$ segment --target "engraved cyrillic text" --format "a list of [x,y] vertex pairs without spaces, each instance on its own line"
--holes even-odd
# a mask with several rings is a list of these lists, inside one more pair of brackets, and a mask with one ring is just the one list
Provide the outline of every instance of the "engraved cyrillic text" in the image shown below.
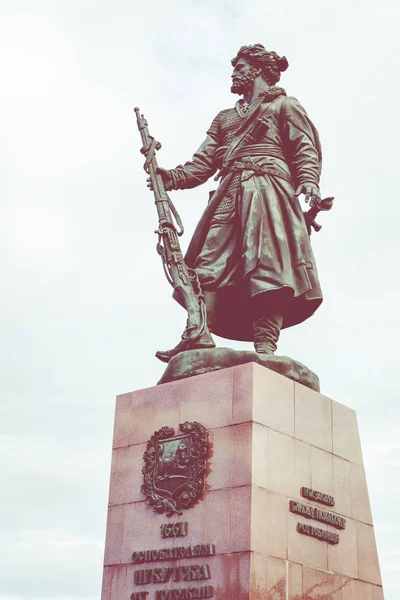
[[188,565],[164,567],[160,567],[145,569],[141,569],[134,572],[134,584],[137,585],[158,584],[156,583],[164,584],[168,583],[170,580],[175,582],[180,581],[192,581],[210,579],[211,577],[209,565],[205,564],[195,564],[193,565]]

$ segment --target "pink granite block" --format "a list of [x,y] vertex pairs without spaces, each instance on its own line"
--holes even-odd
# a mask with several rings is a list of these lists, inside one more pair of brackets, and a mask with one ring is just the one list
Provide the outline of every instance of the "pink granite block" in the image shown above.
[[143,444],[136,445],[113,450],[111,471],[109,501],[109,505],[114,505],[137,501],[141,501],[145,498],[141,493],[142,475],[141,471],[143,462],[143,454],[147,445]]
[[355,411],[332,400],[333,439],[333,453],[352,462],[362,465],[363,461],[357,419]]
[[302,600],[303,580],[303,566],[299,564],[291,562],[288,565],[288,600]]
[[345,581],[345,585],[342,591],[342,600],[372,600],[371,593],[371,585],[365,582],[353,579],[348,579],[348,577]]
[[[205,493],[195,505],[190,510],[184,511],[182,515],[174,514],[168,518],[165,513],[160,513],[154,512],[150,506],[145,503],[136,503],[136,522],[141,531],[140,538],[144,540],[147,538],[146,547],[158,548],[169,547],[172,545],[178,546],[203,543],[209,543],[214,540],[204,538],[204,524],[208,493]],[[187,536],[172,538],[161,538],[161,527],[163,524],[180,522],[181,521],[187,522],[188,526],[188,531]],[[146,549],[144,546],[139,549]]]
[[371,600],[384,600],[383,590],[381,586],[371,585]]
[[124,530],[123,543],[121,555],[121,562],[126,563],[130,563],[133,552],[157,548],[153,546],[154,532],[153,534],[154,524],[154,514],[151,508],[146,502],[137,502],[123,505],[124,513],[124,521],[125,525]]
[[266,600],[273,600],[282,598],[286,598],[286,561],[269,556],[267,558],[267,593]]
[[208,432],[208,438],[210,446],[210,456],[208,462],[208,470],[206,480],[206,489],[208,490],[224,488],[232,486],[234,465],[233,466],[234,444],[235,437],[234,434],[234,426],[216,428]]
[[257,423],[253,423],[252,447],[253,462],[252,463],[252,484],[260,487],[267,488],[268,477],[267,476],[268,468],[267,470],[268,458],[268,428]]
[[249,600],[250,588],[250,552],[240,552],[242,553],[228,554],[213,557],[206,560],[210,567],[212,578],[208,583],[214,586],[214,598],[217,600]]
[[312,478],[312,449],[309,445],[295,439],[294,469],[294,494],[291,496],[300,498],[300,493],[301,487],[306,486],[306,487],[311,486]]
[[254,421],[283,433],[294,436],[294,381],[260,365],[254,363],[254,387],[253,391],[254,410],[253,417]]
[[352,463],[350,469],[350,487],[351,509],[351,516],[355,519],[372,525],[372,517],[369,498],[365,471],[363,466]]
[[207,492],[204,503],[204,511],[203,534],[202,539],[203,543],[214,543],[218,553],[226,553],[230,551],[231,529],[231,516],[230,512],[231,496],[231,489],[222,489]]
[[332,400],[298,383],[295,383],[295,436],[302,440],[332,453]]
[[212,429],[231,425],[233,421],[233,367],[188,378],[180,382],[184,387],[184,393],[180,397],[179,419],[181,424],[185,421],[198,421],[207,429]]
[[247,485],[252,483],[252,443],[253,427],[251,422],[234,426],[234,442],[233,465],[233,477],[232,486],[238,486]]
[[238,552],[249,551],[251,547],[251,514],[252,490],[251,486],[236,487],[232,489],[231,494],[230,514],[231,518],[231,533],[230,552]]
[[351,516],[350,484],[350,471],[351,463],[343,459],[333,456],[333,496],[335,500],[335,505],[334,510],[339,513],[347,517]]
[[250,596],[249,600],[264,600],[267,596],[268,583],[267,578],[267,557],[256,552],[251,552],[251,563],[250,586]]
[[176,432],[179,424],[179,405],[180,401],[185,395],[184,382],[179,381],[137,391],[132,394],[132,421],[129,439],[129,444],[136,444],[146,442],[150,439],[154,432],[164,426],[168,426],[174,428]]
[[247,422],[253,420],[253,390],[254,368],[255,363],[246,363],[248,364],[241,365],[233,369],[233,423],[238,423]]
[[[127,595],[123,597],[115,596],[111,600],[129,600],[132,593],[144,591],[148,593],[146,600],[154,600],[156,590],[166,590],[188,588],[194,588],[206,586],[213,586],[215,590],[221,590],[221,595],[214,592],[214,598],[226,600],[237,597],[243,600],[247,600],[249,591],[249,558],[247,553],[233,555],[225,555],[206,557],[199,559],[186,559],[161,562],[147,562],[140,565],[130,565],[126,567]],[[151,569],[170,566],[186,566],[194,564],[207,564],[209,568],[210,578],[206,579],[187,581],[177,578],[175,580],[171,577],[167,583],[150,583],[142,585],[134,585],[134,572],[143,569]],[[242,585],[243,595],[235,596],[235,586],[239,590],[238,579]]]
[[346,518],[346,527],[343,531],[330,526],[326,527],[321,524],[322,527],[334,533],[339,534],[339,544],[335,545],[328,545],[328,570],[357,579],[358,577],[358,557],[357,534],[357,522]]
[[[205,493],[198,503],[188,511],[185,511],[182,516],[175,515],[166,519],[164,515],[157,515],[158,535],[160,535],[160,530],[161,524],[168,522],[185,521],[188,523],[188,533],[186,537],[179,537],[175,539],[174,544],[176,546],[188,545],[192,544],[196,545],[200,543],[213,543],[214,536],[208,537],[208,531],[205,532],[206,508],[209,502],[208,497],[209,493]],[[210,492],[212,498],[214,492]]]
[[139,564],[134,564],[126,565],[126,573],[125,577],[126,583],[126,589],[125,596],[121,596],[115,595],[109,600],[130,600],[133,593],[147,592],[147,596],[144,596],[145,600],[153,600],[156,590],[163,589],[170,590],[171,588],[182,587],[179,582],[173,582],[171,578],[167,583],[151,583],[142,585],[138,584],[135,584],[135,571],[146,569],[151,569],[168,566],[175,566],[181,563],[178,561],[165,561],[160,562],[147,562]]
[[[250,553],[232,554],[230,563],[230,584],[229,588],[230,593],[223,597],[223,600],[231,600],[237,596],[239,600],[247,600],[249,596],[250,586]],[[217,594],[215,598],[220,598]]]
[[[223,600],[383,600],[377,556],[364,471],[357,447],[359,440],[354,412],[339,404],[256,364],[248,364],[128,394],[118,396],[115,421],[114,444],[102,600],[129,599],[132,593],[144,590],[153,599],[155,590],[214,585],[214,599]],[[211,445],[205,491],[197,504],[182,515],[169,517],[153,512],[141,494],[143,455],[148,440],[154,431],[166,425],[175,428],[186,420],[198,421],[207,427]],[[330,511],[345,516],[348,526],[342,531],[292,514],[289,510],[289,499],[301,500],[300,489],[303,485],[333,495],[337,504]],[[133,577],[136,569],[195,563],[209,563],[212,579],[198,582],[178,581],[135,587]],[[133,565],[131,552],[214,542],[217,556]],[[333,546],[298,533],[295,527],[299,521],[337,532],[340,537],[339,546]],[[161,524],[183,520],[188,522],[188,535],[180,538],[161,538]],[[305,504],[321,505],[302,498]]]
[[252,534],[251,549],[256,552],[273,556],[278,558],[287,559],[287,554],[288,540],[287,536],[288,502],[287,498],[281,495],[275,494],[262,488],[254,487],[252,495],[252,506],[251,510],[252,518]]
[[252,460],[252,424],[249,422],[211,430],[208,434],[210,445],[210,453],[209,468],[206,481],[207,489],[216,489],[251,484]]
[[109,507],[108,512],[105,549],[104,561],[104,565],[112,565],[121,563],[121,552],[123,540],[124,520],[124,506],[115,506],[113,507]]
[[292,497],[299,497],[301,486],[311,486],[311,450],[309,445],[293,438],[269,429],[268,434],[267,478],[267,486],[269,490]]
[[311,448],[312,460],[312,489],[314,489],[332,496],[334,491],[333,486],[333,455],[316,447]]
[[[311,521],[288,511],[288,560],[319,569],[327,569],[328,563],[328,544],[317,539],[298,533],[297,528],[297,523],[300,522],[310,525]],[[317,525],[313,521],[312,525]]]
[[268,489],[274,492],[288,496],[292,496],[298,487],[295,481],[295,458],[296,440],[292,437],[282,434],[268,428],[267,465],[267,485]]
[[267,521],[265,545],[265,554],[279,558],[286,559],[288,555],[288,512],[287,499],[280,495],[275,494],[271,492],[266,492],[267,496]]
[[262,554],[266,554],[266,542],[268,533],[268,520],[266,517],[268,513],[267,511],[268,501],[267,491],[261,488],[255,487],[252,489],[251,510],[251,550]]
[[346,580],[340,576],[306,567],[303,567],[303,595],[302,600],[342,600],[343,595],[343,591],[347,585]]
[[101,600],[115,600],[121,598],[129,598],[133,587],[128,580],[127,573],[127,567],[122,565],[117,565],[113,566],[108,566],[104,568]]
[[[123,505],[124,513],[124,521],[123,538],[121,550],[121,563],[130,563],[132,558],[132,553],[138,551],[172,547],[174,542],[173,538],[162,538],[160,528],[161,524],[171,522],[176,522],[178,517],[168,517],[164,514],[154,513],[151,508],[144,502],[137,502]],[[176,538],[182,541],[183,538]]]
[[132,428],[132,393],[128,393],[117,396],[116,402],[114,424],[113,448],[123,447],[129,445],[131,426]]
[[362,523],[357,523],[358,539],[358,552],[359,574],[359,578],[364,581],[378,585],[382,585],[377,551],[374,531],[372,526]]

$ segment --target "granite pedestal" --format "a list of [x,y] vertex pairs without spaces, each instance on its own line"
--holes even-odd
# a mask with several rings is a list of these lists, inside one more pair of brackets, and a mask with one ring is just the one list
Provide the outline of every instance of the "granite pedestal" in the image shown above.
[[[254,362],[122,395],[117,397],[102,594],[101,600],[181,600],[212,597],[218,600],[384,600],[372,520],[355,411]],[[206,428],[209,442],[204,492],[194,507],[171,516],[154,512],[141,492],[143,457],[147,443],[154,432],[164,426],[177,428],[186,421],[200,423]],[[161,537],[162,525],[185,522],[180,537]],[[180,556],[178,547],[195,548],[186,558],[171,558],[176,547],[175,555]]]

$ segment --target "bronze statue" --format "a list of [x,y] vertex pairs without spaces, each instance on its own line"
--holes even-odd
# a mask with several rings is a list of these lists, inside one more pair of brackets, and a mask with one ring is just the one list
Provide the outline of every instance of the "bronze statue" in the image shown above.
[[[159,234],[164,241],[166,260],[174,289],[174,296],[188,311],[188,323],[181,340],[173,350],[157,353],[158,358],[166,362],[180,351],[215,347],[210,331],[233,340],[253,341],[257,354],[273,354],[276,350],[281,328],[288,327],[302,322],[312,315],[322,302],[322,294],[309,236],[312,227],[317,230],[321,227],[313,221],[318,211],[330,209],[333,198],[321,200],[319,185],[321,166],[321,149],[318,133],[301,104],[276,85],[288,65],[287,59],[258,45],[242,47],[232,62],[233,67],[231,92],[243,96],[233,108],[222,110],[211,123],[206,138],[189,162],[170,170],[158,168],[153,152],[161,146],[148,133],[147,124],[136,109],[146,157],[145,169],[149,174],[148,185],[166,211],[172,206],[166,191],[196,187],[217,173],[218,188],[212,195],[194,234],[183,263],[180,257],[177,233],[170,214],[164,232],[161,220]],[[303,194],[311,209],[303,214],[298,197]],[[170,248],[171,234],[176,256]]]

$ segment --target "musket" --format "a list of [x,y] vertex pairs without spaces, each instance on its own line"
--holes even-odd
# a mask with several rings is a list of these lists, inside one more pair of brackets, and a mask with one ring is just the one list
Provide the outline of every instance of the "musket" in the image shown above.
[[334,197],[328,197],[318,201],[307,211],[303,213],[305,220],[308,233],[310,236],[313,228],[317,233],[323,227],[314,220],[320,211],[327,211],[331,210],[333,203]]
[[[184,230],[180,217],[166,191],[161,174],[158,171],[156,152],[161,149],[161,144],[150,135],[147,121],[140,112],[139,108],[135,108],[137,123],[143,145],[140,152],[145,156],[144,170],[149,176],[157,210],[159,223],[158,229],[154,232],[158,235],[157,251],[161,258],[165,274],[180,302],[186,309],[188,314],[187,325],[181,340],[189,341],[198,339],[204,331],[206,323],[204,296],[196,272],[186,266],[178,238],[183,234]],[[166,353],[157,353],[158,358],[166,361]]]

